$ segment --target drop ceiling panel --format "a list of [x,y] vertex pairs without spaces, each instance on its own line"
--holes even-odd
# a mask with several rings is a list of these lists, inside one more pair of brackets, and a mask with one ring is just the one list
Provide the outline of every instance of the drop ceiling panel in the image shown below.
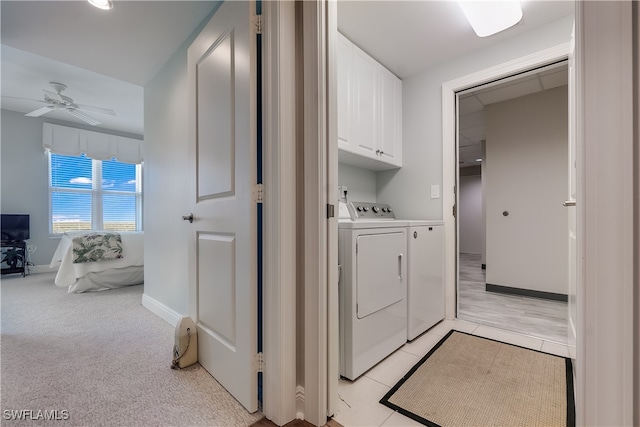
[[473,95],[468,95],[464,97],[460,97],[459,102],[459,115],[467,115],[476,112],[484,110],[484,105]]
[[461,120],[464,124],[464,129],[473,127],[478,126],[484,125],[485,121],[485,113],[484,109],[470,114],[465,115],[461,114],[462,120]]
[[479,126],[467,127],[464,130],[460,128],[460,133],[467,138],[472,140],[475,142],[479,142],[480,140],[485,138],[486,133],[485,124]]

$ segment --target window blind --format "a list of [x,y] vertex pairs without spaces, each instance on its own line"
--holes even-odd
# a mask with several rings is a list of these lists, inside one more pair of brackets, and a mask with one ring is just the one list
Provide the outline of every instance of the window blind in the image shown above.
[[141,140],[74,128],[48,123],[43,123],[43,146],[46,151],[67,156],[77,156],[84,154],[89,158],[99,160],[108,160],[115,158],[120,162],[132,164],[139,164],[143,162]]

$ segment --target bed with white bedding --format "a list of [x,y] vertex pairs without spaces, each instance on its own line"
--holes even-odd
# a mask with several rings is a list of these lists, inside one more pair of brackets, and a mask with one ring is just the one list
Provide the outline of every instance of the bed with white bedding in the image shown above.
[[64,233],[51,261],[50,268],[59,268],[55,280],[55,284],[60,287],[68,287],[68,293],[78,293],[111,289],[143,283],[144,277],[143,232],[70,232]]

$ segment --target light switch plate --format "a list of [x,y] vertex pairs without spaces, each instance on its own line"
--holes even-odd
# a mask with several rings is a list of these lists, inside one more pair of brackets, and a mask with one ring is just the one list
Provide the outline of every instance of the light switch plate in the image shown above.
[[440,198],[440,192],[439,185],[431,185],[431,197],[432,199],[436,199]]

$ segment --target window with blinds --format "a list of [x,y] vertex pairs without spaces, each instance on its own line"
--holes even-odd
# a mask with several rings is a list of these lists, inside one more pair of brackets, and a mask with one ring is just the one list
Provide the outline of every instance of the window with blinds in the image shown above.
[[50,179],[49,191],[50,195],[50,234],[59,234],[69,231],[91,230],[142,231],[142,200],[141,165],[123,163],[113,159],[106,161],[94,160],[84,156],[67,156],[49,153]]

